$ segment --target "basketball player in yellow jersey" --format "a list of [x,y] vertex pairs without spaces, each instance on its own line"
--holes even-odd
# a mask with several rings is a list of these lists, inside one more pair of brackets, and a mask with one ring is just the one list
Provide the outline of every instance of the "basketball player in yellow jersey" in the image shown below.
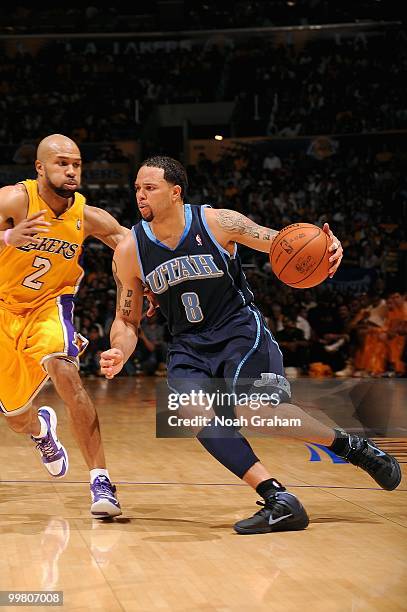
[[63,477],[68,470],[68,454],[56,435],[56,416],[52,408],[44,406],[35,412],[30,403],[50,377],[68,410],[72,429],[90,472],[92,506],[91,511],[95,517],[115,516],[122,513],[107,471],[97,413],[81,381],[78,371],[78,357],[88,342],[73,330],[73,299],[83,275],[79,260],[83,241],[90,235],[97,237],[113,249],[129,232],[104,210],[86,205],[85,197],[77,192],[81,178],[81,157],[79,149],[73,141],[62,135],[55,134],[47,137],[38,146],[36,164],[37,178],[0,189],[0,344],[2,363],[0,374],[0,411],[5,415],[8,426],[16,432],[30,434],[42,457],[44,465],[53,477]]

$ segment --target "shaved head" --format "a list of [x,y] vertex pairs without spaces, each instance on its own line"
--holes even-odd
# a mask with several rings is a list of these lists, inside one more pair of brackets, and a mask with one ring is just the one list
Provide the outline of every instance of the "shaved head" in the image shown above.
[[53,134],[43,139],[39,144],[37,150],[37,159],[43,162],[47,160],[50,155],[64,155],[80,157],[80,152],[78,147],[74,141],[64,135],[58,134]]
[[39,144],[37,150],[37,158],[35,164],[37,172],[37,177],[42,193],[46,194],[48,192],[52,197],[57,196],[66,199],[73,197],[76,190],[80,187],[81,173],[81,153],[76,143],[68,137],[61,134],[52,134],[43,139]]

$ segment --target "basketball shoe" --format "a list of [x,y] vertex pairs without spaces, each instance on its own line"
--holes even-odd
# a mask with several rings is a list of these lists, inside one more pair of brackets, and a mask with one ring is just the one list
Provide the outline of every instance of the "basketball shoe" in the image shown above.
[[349,434],[349,439],[347,447],[340,455],[350,463],[365,470],[382,488],[389,491],[394,489],[400,484],[402,476],[400,466],[396,458],[379,449],[370,439],[353,434]]
[[40,421],[45,422],[47,432],[44,437],[38,437],[30,436],[36,445],[37,449],[41,455],[43,464],[51,475],[56,478],[61,478],[67,473],[69,464],[67,452],[58,439],[56,431],[57,422],[57,418],[56,414],[52,408],[48,406],[43,406],[38,409],[38,417]]
[[91,509],[91,514],[97,518],[105,518],[118,516],[122,514],[121,508],[116,496],[116,487],[112,484],[107,476],[101,475],[96,477],[90,486],[92,502]]
[[285,491],[275,491],[266,498],[264,502],[256,502],[257,504],[264,507],[251,517],[237,522],[234,526],[234,530],[240,534],[260,534],[281,531],[293,531],[305,529],[309,523],[309,518],[304,508],[295,495],[284,490]]

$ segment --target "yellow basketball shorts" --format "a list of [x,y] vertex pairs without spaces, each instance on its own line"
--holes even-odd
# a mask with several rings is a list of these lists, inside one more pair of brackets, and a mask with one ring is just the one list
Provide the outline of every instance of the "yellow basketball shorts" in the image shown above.
[[48,378],[47,369],[47,363],[50,358],[58,357],[74,362],[78,368],[78,357],[86,347],[88,341],[74,330],[73,318],[74,306],[72,295],[64,295],[32,311],[19,315],[0,308],[0,411],[7,415],[15,415],[27,409]]

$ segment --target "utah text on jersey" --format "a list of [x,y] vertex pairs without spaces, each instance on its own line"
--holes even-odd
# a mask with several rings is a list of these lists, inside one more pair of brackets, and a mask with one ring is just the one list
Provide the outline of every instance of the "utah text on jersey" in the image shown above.
[[197,255],[187,255],[174,258],[163,263],[146,276],[146,280],[155,294],[160,294],[165,292],[169,287],[186,281],[219,277],[223,276],[224,272],[218,268],[211,254],[202,254]]

